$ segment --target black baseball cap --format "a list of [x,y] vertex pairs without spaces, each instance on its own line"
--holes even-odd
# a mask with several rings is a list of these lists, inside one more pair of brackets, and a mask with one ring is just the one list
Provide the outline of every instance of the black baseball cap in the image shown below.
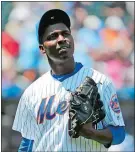
[[52,9],[44,13],[39,22],[38,31],[38,39],[40,44],[42,44],[42,40],[43,36],[44,33],[46,28],[50,25],[52,25],[58,23],[63,23],[68,27],[66,28],[70,29],[71,23],[70,24],[70,19],[66,12],[62,11],[64,10],[56,9]]

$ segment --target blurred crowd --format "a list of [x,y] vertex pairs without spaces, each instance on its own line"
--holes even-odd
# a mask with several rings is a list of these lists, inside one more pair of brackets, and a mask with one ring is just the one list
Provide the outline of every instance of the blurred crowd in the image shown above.
[[[48,10],[53,8],[57,8],[65,10],[70,16],[72,25],[71,26],[72,33],[75,41],[75,52],[74,56],[76,61],[79,61],[86,65],[99,71],[110,77],[115,85],[120,102],[124,101],[129,102],[134,102],[134,32],[134,2],[78,2],[74,1],[72,2],[2,2],[2,102],[18,101],[24,90],[35,80],[44,73],[49,70],[49,66],[47,60],[42,55],[39,50],[38,46],[37,33],[36,26],[40,18],[44,12]],[[130,145],[126,145],[124,149],[122,149],[124,146],[119,147],[123,152],[126,148],[129,150],[133,149],[133,144]],[[133,143],[133,136],[131,136],[127,133],[126,139],[131,141]]]

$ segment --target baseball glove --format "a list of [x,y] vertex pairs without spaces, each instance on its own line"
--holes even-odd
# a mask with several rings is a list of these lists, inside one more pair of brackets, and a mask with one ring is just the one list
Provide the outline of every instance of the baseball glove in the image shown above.
[[96,124],[102,120],[105,116],[105,112],[102,107],[103,107],[103,104],[101,100],[100,101],[100,96],[98,92],[98,88],[94,80],[91,78],[87,76],[82,84],[78,87],[74,93],[71,93],[70,103],[69,114],[68,129],[69,135],[73,138],[78,138],[79,136],[79,131],[81,128],[81,126],[92,121],[93,125]]

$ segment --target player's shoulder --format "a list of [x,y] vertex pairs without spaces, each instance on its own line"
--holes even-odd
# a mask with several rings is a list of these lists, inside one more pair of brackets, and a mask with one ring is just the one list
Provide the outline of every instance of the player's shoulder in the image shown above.
[[90,69],[93,71],[93,75],[92,78],[95,79],[96,82],[98,83],[99,82],[103,84],[103,85],[107,85],[112,84],[112,80],[106,75],[104,73],[100,72],[99,71],[92,68]]
[[[27,108],[32,109],[30,108],[35,106],[33,105],[35,105],[38,98],[43,97],[41,96],[40,96],[43,90],[43,86],[47,84],[48,82],[49,84],[49,72],[46,73],[41,76],[30,85],[27,87],[21,97],[19,103],[20,101],[21,105],[25,105]],[[46,90],[45,91],[46,93]]]
[[41,76],[28,86],[25,90],[25,94],[29,94],[36,91],[36,90],[40,90],[41,87],[42,89],[42,86],[47,84],[48,82],[49,84],[50,79],[49,81],[50,78],[49,71],[47,72]]
[[111,81],[109,77],[103,73],[93,68],[89,68],[86,66],[84,66],[84,69],[88,71],[88,75],[97,83],[101,83],[106,85],[110,83],[111,83]]

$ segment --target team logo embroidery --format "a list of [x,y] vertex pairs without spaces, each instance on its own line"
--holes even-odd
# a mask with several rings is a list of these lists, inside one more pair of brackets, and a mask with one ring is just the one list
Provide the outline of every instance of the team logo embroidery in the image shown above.
[[111,107],[114,112],[119,113],[120,113],[120,109],[117,96],[118,95],[114,94],[111,99],[110,104]]
[[64,101],[66,100],[59,102],[59,103],[55,112],[52,112],[52,106],[54,103],[56,99],[56,95],[55,95],[42,99],[41,103],[39,107],[39,109],[37,115],[37,123],[40,124],[44,122],[44,119],[51,120],[55,118],[57,114],[62,115],[68,110],[68,105],[69,107],[68,101]]

